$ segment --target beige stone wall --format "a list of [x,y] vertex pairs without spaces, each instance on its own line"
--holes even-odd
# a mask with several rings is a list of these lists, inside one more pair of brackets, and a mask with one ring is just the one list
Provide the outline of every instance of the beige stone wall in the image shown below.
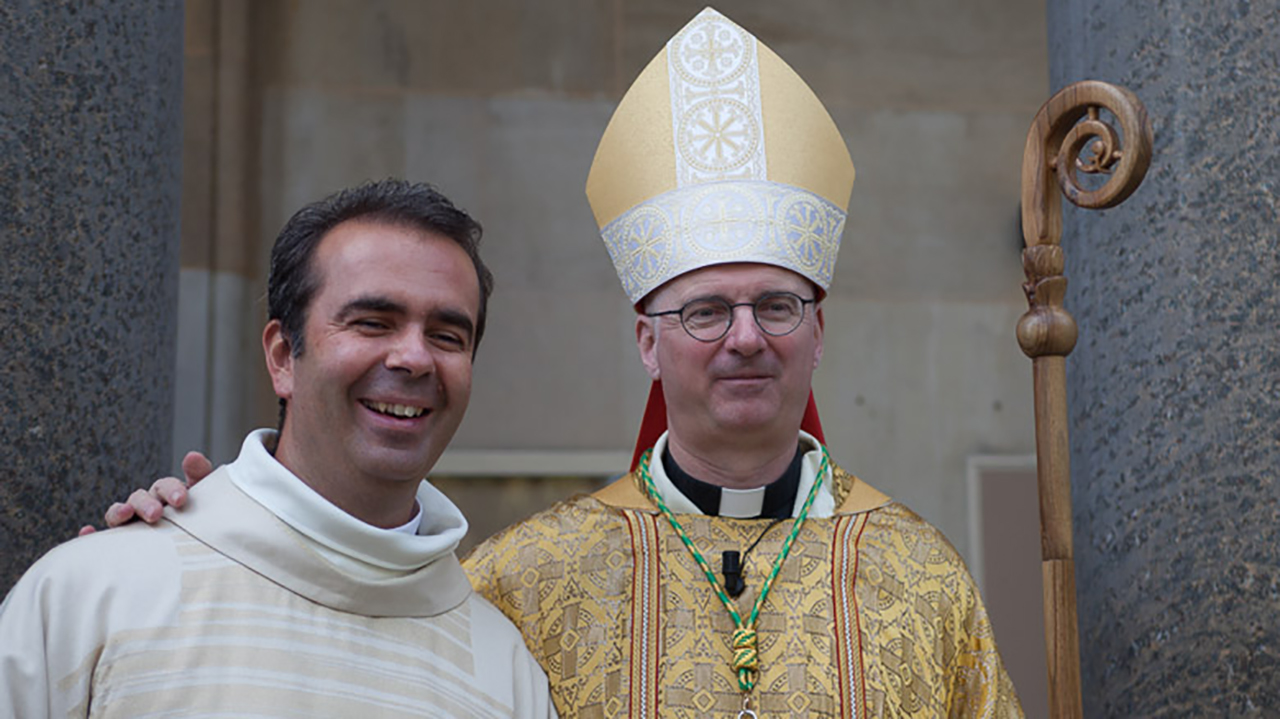
[[183,452],[197,447],[221,461],[234,458],[246,430],[267,421],[263,408],[270,406],[270,388],[265,382],[259,339],[265,313],[259,301],[266,269],[260,259],[271,240],[260,233],[259,91],[254,75],[258,55],[252,31],[251,0],[188,0],[185,4],[183,182],[181,204],[182,235],[174,435],[175,469]]
[[[188,159],[184,201],[184,315],[199,321],[188,328],[176,447],[205,446],[225,461],[248,426],[274,423],[274,409],[256,345],[266,253],[282,221],[298,206],[341,186],[390,174],[434,182],[485,224],[485,253],[498,279],[469,415],[442,467],[453,473],[530,474],[500,459],[540,466],[533,474],[556,474],[569,463],[586,472],[622,471],[648,388],[633,345],[633,314],[619,290],[582,192],[594,147],[622,91],[664,42],[703,6],[700,1],[421,2],[417,0],[192,0],[188,5]],[[1032,450],[1029,365],[1017,348],[1012,329],[1022,309],[1017,221],[1020,154],[1028,122],[1047,94],[1045,7],[1019,0],[748,1],[717,6],[786,59],[824,100],[847,140],[858,172],[834,288],[826,306],[827,352],[815,386],[836,461],[917,509],[967,551],[966,457],[976,454],[1025,454]]]

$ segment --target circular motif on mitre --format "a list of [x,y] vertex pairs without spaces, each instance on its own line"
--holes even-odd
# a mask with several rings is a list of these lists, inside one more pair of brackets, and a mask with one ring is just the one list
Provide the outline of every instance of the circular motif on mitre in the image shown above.
[[755,197],[750,193],[732,189],[722,184],[710,188],[696,199],[689,208],[685,228],[686,235],[697,255],[723,259],[741,256],[759,242],[762,212]]
[[686,81],[703,86],[713,86],[733,81],[745,71],[750,63],[751,56],[749,43],[754,39],[744,31],[723,19],[713,17],[695,23],[678,35],[672,45],[674,64],[677,74]]
[[704,172],[715,173],[727,173],[745,166],[756,154],[761,140],[760,127],[749,108],[743,103],[725,98],[713,98],[699,103],[688,109],[680,118],[677,145],[682,158],[691,166]]
[[811,197],[797,195],[785,202],[779,211],[782,244],[800,272],[821,283],[829,283],[838,251],[839,239],[834,230],[836,223],[831,209]]
[[641,285],[646,285],[661,275],[669,262],[671,253],[670,223],[666,214],[652,205],[644,205],[633,210],[626,221],[619,238],[625,259],[624,265],[634,281]]

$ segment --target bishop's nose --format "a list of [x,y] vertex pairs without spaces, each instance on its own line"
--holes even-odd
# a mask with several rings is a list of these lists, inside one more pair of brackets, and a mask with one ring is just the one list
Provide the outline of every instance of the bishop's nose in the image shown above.
[[726,348],[737,353],[749,356],[758,352],[764,348],[766,340],[765,336],[755,320],[752,306],[743,305],[733,308],[733,320],[724,338]]

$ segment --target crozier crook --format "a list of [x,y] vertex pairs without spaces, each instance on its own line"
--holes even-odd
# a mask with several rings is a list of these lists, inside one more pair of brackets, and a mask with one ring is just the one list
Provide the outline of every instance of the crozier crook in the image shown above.
[[[1084,81],[1068,86],[1053,96],[1037,113],[1028,132],[1022,167],[1022,223],[1025,245],[1023,263],[1027,281],[1022,285],[1030,307],[1017,324],[1017,339],[1024,353],[1033,360],[1037,469],[1041,524],[1042,566],[1050,714],[1055,719],[1080,719],[1082,710],[1073,551],[1065,372],[1065,360],[1077,340],[1077,324],[1063,306],[1067,283],[1063,273],[1061,193],[1078,206],[1091,209],[1112,208],[1125,200],[1143,180],[1152,155],[1152,131],[1144,106],[1129,90],[1098,81]],[[1078,173],[1111,175],[1101,186],[1091,190],[1078,184]],[[1120,132],[1099,117],[1104,109],[1120,124]]]

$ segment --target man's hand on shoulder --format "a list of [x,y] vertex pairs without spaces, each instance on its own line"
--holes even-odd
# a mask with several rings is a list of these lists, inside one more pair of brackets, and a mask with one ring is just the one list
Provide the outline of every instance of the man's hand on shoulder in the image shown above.
[[[116,502],[109,507],[104,516],[107,528],[117,527],[138,519],[152,525],[160,519],[165,505],[181,508],[187,500],[187,490],[213,472],[212,463],[202,454],[195,451],[186,453],[181,465],[186,481],[173,477],[166,477],[156,480],[149,490],[139,489],[132,493],[126,502]],[[86,525],[79,530],[79,537],[98,531],[91,525]]]

